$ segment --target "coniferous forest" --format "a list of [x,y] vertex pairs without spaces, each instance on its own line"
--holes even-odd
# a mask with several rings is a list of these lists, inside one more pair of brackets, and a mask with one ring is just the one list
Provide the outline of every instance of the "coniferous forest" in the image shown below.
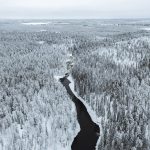
[[77,94],[81,97],[89,108],[96,114],[97,122],[100,128],[100,136],[97,145],[97,150],[150,150],[150,21],[140,20],[121,20],[37,20],[33,22],[32,20],[1,20],[0,23],[0,150],[71,150],[71,145],[75,137],[79,131],[79,126],[75,107],[66,91],[64,86],[56,79],[59,76],[63,76],[67,73],[72,76]]

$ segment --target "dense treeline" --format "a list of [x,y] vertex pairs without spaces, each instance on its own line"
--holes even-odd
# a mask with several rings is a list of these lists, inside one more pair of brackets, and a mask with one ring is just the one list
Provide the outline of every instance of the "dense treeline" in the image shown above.
[[[70,146],[76,133],[76,121],[75,114],[71,110],[72,105],[66,92],[58,82],[54,79],[54,75],[63,74],[67,71],[64,65],[66,57],[66,51],[69,43],[65,37],[60,34],[45,32],[38,33],[26,32],[2,32],[0,35],[0,150],[29,150],[33,149],[38,150],[42,149],[47,150],[70,149]],[[40,41],[44,41],[44,43],[40,43]]]
[[[100,143],[97,145],[99,150],[150,150],[150,115],[149,111],[150,107],[150,37],[149,31],[139,30],[139,26],[143,28],[144,24],[140,25],[132,24],[126,20],[119,24],[116,20],[106,21],[90,20],[79,21],[68,21],[69,24],[30,26],[19,25],[15,21],[10,23],[2,24],[0,28],[0,149],[7,150],[61,150],[70,150],[73,139],[77,133],[77,126],[76,115],[72,108],[74,108],[65,90],[61,84],[57,83],[53,76],[58,75],[62,75],[71,70],[72,75],[75,80],[75,88],[79,95],[84,98],[96,113],[99,118],[99,123],[101,130]],[[66,57],[70,54],[72,54],[69,59]]]
[[149,133],[150,125],[149,109],[150,107],[150,42],[150,37],[142,31],[135,33],[128,33],[120,34],[109,37],[106,36],[106,38],[99,41],[95,41],[90,38],[86,40],[82,37],[78,38],[74,38],[74,47],[70,50],[72,51],[76,61],[72,71],[72,74],[75,79],[76,89],[80,95],[85,99],[97,113],[97,114],[101,119],[100,123],[101,129],[101,139],[99,145],[99,150],[130,150],[128,149],[137,150],[148,150],[150,145],[150,131]]

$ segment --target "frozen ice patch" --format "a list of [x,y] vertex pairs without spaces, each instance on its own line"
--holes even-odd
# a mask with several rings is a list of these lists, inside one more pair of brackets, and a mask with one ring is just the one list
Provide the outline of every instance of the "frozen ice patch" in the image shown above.
[[53,23],[57,25],[58,24],[63,25],[67,25],[71,23],[65,22],[56,22],[58,23]]
[[45,43],[45,41],[39,41],[37,42],[41,45]]
[[46,32],[48,30],[43,29],[41,30],[39,31],[41,32]]
[[22,23],[20,24],[27,25],[46,25],[51,23],[49,22],[24,22],[26,23]]
[[148,28],[143,28],[143,30],[150,31],[150,27]]

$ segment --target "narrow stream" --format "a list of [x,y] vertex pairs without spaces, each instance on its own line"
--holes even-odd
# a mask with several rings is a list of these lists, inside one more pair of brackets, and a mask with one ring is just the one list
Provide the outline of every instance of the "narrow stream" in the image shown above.
[[77,119],[80,126],[80,130],[76,137],[75,137],[71,147],[72,150],[95,150],[96,144],[98,140],[100,133],[100,129],[98,125],[92,121],[91,117],[88,112],[85,106],[81,101],[80,99],[76,97],[74,93],[72,91],[69,85],[71,83],[66,76],[62,78],[60,78],[60,81],[66,89],[68,94],[74,103],[76,107],[77,115]]

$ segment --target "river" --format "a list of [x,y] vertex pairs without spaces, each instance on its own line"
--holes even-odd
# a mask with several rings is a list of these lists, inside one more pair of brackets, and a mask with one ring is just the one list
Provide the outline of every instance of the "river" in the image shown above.
[[100,129],[98,125],[94,122],[93,121],[87,110],[87,109],[80,99],[74,94],[69,85],[71,83],[67,77],[68,76],[64,76],[66,77],[60,78],[60,81],[66,89],[67,92],[71,99],[74,103],[76,107],[77,115],[77,119],[80,126],[80,130],[76,137],[75,137],[71,147],[72,150],[95,150],[96,148],[96,144],[99,138],[100,133]]

